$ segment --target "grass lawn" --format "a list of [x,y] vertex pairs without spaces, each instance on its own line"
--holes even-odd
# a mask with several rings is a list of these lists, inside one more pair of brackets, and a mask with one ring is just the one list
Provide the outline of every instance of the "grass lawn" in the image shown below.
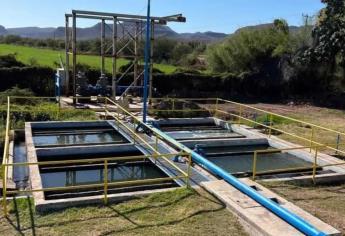
[[149,196],[117,204],[109,204],[108,206],[98,205],[66,209],[41,215],[35,213],[28,199],[21,199],[16,201],[16,204],[11,203],[11,211],[9,219],[0,218],[0,227],[1,235],[114,235],[189,235],[232,235],[236,236],[247,235],[243,230],[237,219],[228,211],[224,205],[210,195],[203,191],[199,193],[186,189],[178,189],[171,192],[153,194]]
[[[56,69],[56,63],[59,62],[59,56],[61,56],[64,62],[65,52],[63,51],[59,51],[47,49],[43,49],[24,46],[12,45],[4,44],[0,44],[0,55],[3,55],[17,53],[17,59],[25,64],[29,64],[31,59],[34,58],[40,66],[47,66]],[[86,64],[94,68],[100,68],[100,56],[78,55],[77,60],[78,58],[78,63]],[[162,64],[154,64],[154,67],[158,69],[167,74],[173,73],[177,68],[174,66]],[[111,73],[112,69],[112,59],[107,57],[105,61],[106,71]],[[128,63],[128,60],[122,59],[118,59],[117,64],[118,68]]]
[[262,181],[260,183],[269,188],[278,194],[282,197],[294,203],[305,210],[341,231],[344,236],[345,234],[345,184],[341,185],[331,186],[311,186],[307,187],[294,185],[293,184],[277,182],[273,183],[263,182]]

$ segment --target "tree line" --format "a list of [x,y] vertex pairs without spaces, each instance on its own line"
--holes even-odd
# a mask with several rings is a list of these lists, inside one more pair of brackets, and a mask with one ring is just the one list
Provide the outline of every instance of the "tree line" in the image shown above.
[[345,0],[321,0],[326,4],[325,8],[320,11],[315,20],[311,21],[307,18],[304,25],[298,29],[292,31],[285,20],[281,19],[277,19],[268,27],[256,29],[243,29],[220,43],[209,46],[207,50],[207,58],[209,69],[215,73],[231,73],[238,76],[250,74],[265,78],[269,81],[292,81],[290,91],[295,94],[299,94],[304,97],[310,97],[317,96],[318,93],[332,95],[345,94]]
[[[200,62],[199,55],[204,53],[206,49],[206,43],[195,41],[182,41],[166,38],[157,38],[153,44],[154,55],[152,60],[156,63],[170,64],[198,69],[204,69],[205,67],[204,63]],[[0,43],[42,48],[46,48],[56,50],[65,50],[65,41],[61,39],[43,39],[25,38],[13,35],[8,35],[6,36],[0,36]],[[101,39],[93,39],[91,40],[81,40],[77,42],[77,49],[79,53],[94,55],[100,55],[101,47]],[[121,54],[126,55],[133,53],[133,42],[129,44],[129,50],[123,50]],[[142,40],[138,46],[138,51],[140,56],[143,57],[144,47],[144,43]],[[105,42],[107,49],[112,45],[112,40],[107,38]],[[122,48],[126,43],[126,41],[120,41],[117,47]],[[106,55],[111,57],[112,50],[106,50]]]

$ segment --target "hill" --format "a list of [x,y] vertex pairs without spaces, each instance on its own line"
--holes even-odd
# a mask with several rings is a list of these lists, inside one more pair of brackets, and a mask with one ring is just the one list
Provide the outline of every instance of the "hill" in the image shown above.
[[[32,38],[44,39],[48,38],[63,39],[65,36],[65,27],[60,27],[54,28],[50,27],[46,28],[34,27],[6,28],[0,25],[0,35],[15,35],[23,37]],[[155,32],[155,37],[164,37],[176,39],[187,40],[193,40],[209,42],[216,41],[222,39],[228,35],[221,33],[210,32],[184,33],[180,34],[171,29],[170,27],[162,25],[156,25]],[[82,28],[77,28],[77,35],[80,40],[94,39],[95,38],[100,37],[101,28],[101,24],[99,23],[90,27]],[[134,34],[135,28],[133,23],[127,23],[123,23],[123,25],[132,34]],[[106,37],[111,37],[113,24],[107,24],[105,31],[106,33]],[[123,31],[122,26],[119,25],[118,28],[118,32],[117,32],[120,37],[123,35]],[[142,32],[145,33],[145,30]],[[144,28],[144,24],[142,27]]]

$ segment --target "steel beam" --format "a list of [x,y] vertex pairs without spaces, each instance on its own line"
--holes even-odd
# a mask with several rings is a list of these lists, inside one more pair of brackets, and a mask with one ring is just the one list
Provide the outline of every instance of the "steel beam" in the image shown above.
[[102,20],[101,23],[101,74],[105,74],[105,20]]
[[[143,20],[147,19],[147,16],[136,15],[126,14],[111,13],[101,12],[90,11],[78,10],[72,10],[72,13],[85,15],[96,16],[101,16],[114,17],[130,19],[136,19]],[[151,17],[152,20],[164,21],[171,22],[186,22],[186,18],[181,15],[183,14],[178,14],[176,15],[164,17]]]
[[[95,16],[79,14],[76,14],[76,16],[77,18],[92,19],[98,20],[113,21],[113,17],[99,16]],[[130,19],[117,17],[119,23],[120,22],[140,22],[145,23],[146,21],[147,20]],[[161,21],[155,20],[154,23],[160,25],[165,25],[168,23],[165,21]],[[65,14],[67,17],[71,18],[73,17],[72,14]]]
[[149,87],[149,104],[151,104],[151,100],[153,95],[153,71],[154,63],[153,65],[154,48],[154,32],[155,28],[154,23],[153,25],[151,21],[151,35],[150,42],[151,40],[150,55],[150,70]]
[[116,100],[116,90],[117,70],[117,40],[118,36],[117,31],[118,30],[117,25],[117,18],[115,17],[113,17],[113,43],[112,62],[112,95],[114,100]]
[[76,41],[77,43],[76,36],[76,19],[76,14],[75,13],[71,14],[73,15],[72,20],[73,18],[72,29],[72,45],[73,63],[73,105],[76,105],[76,71],[77,57],[76,52],[77,54],[76,45]]
[[68,96],[69,92],[69,54],[70,46],[69,39],[69,17],[67,16],[65,16],[65,84],[65,95]]

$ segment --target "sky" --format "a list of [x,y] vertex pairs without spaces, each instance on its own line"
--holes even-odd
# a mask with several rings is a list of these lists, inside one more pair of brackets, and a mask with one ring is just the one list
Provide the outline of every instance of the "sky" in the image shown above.
[[[302,14],[315,15],[323,6],[320,0],[151,0],[152,8],[152,15],[159,16],[171,15],[181,13],[187,18],[187,23],[176,23],[168,24],[171,28],[180,33],[185,32],[201,32],[210,31],[227,33],[231,33],[240,27],[271,22],[277,18],[283,18],[287,20],[290,25],[302,25]],[[146,15],[147,0],[43,0],[0,0],[0,24],[7,28],[16,27],[36,26],[43,27],[55,27],[64,25],[64,14],[71,12],[72,9],[134,14]],[[77,26],[86,27],[98,23],[97,21],[79,20]]]

